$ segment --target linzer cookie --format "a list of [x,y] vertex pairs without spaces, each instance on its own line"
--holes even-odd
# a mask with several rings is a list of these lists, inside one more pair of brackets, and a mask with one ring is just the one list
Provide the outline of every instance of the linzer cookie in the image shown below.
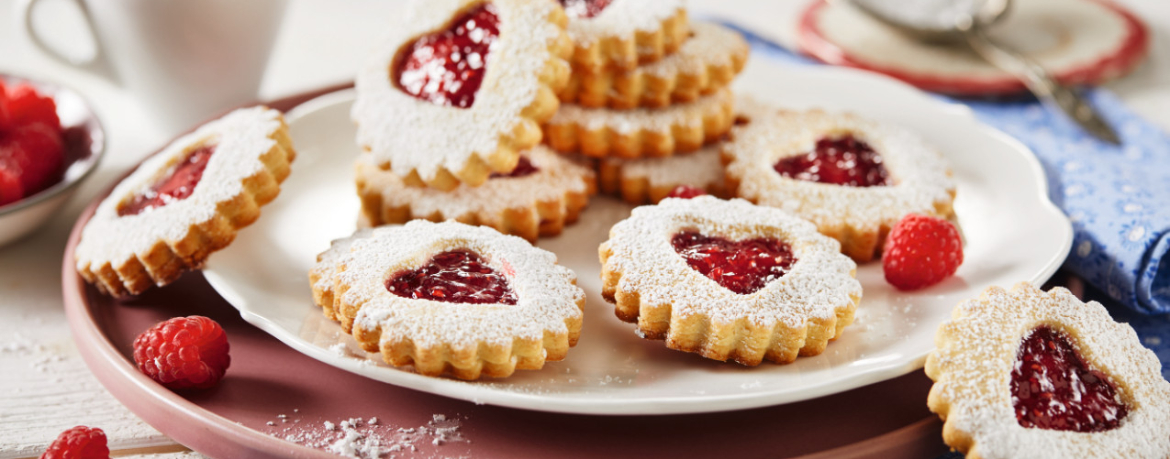
[[566,19],[563,9],[548,0],[433,0],[414,2],[397,26],[390,27],[391,37],[365,65],[356,79],[357,98],[351,114],[358,125],[357,141],[383,169],[390,169],[408,184],[450,190],[463,183],[474,186],[484,183],[492,173],[508,172],[515,168],[521,151],[541,142],[540,124],[556,113],[559,103],[555,94],[567,84],[570,68],[566,59],[573,48],[564,30]]
[[614,110],[603,108],[587,108],[567,104],[544,126],[548,144],[556,150],[564,152],[579,152],[587,156],[632,158],[669,156],[679,152],[697,151],[703,144],[716,141],[730,129],[733,119],[735,99],[727,87],[691,102],[657,109]]
[[384,227],[356,235],[352,240],[334,242],[334,247],[321,256],[310,277],[315,297],[328,316],[336,317],[366,351],[380,351],[386,362],[396,366],[412,365],[416,372],[433,377],[447,373],[461,379],[510,376],[516,369],[540,369],[546,361],[562,360],[578,338],[583,318],[584,292],[575,285],[576,277],[569,269],[557,265],[555,254],[536,248],[518,237],[503,235],[492,229],[453,222],[436,223],[418,220],[396,227]]
[[848,114],[832,114],[816,110],[804,112],[784,112],[761,103],[740,101],[743,124],[732,129],[730,142],[724,144],[723,152],[726,169],[727,186],[739,196],[759,204],[781,208],[816,224],[819,231],[840,241],[843,252],[859,262],[869,261],[881,253],[883,241],[892,226],[909,212],[954,220],[953,201],[955,186],[945,160],[917,135],[907,130]]
[[632,69],[640,63],[654,62],[679,48],[687,38],[689,31],[686,8],[683,0],[559,0],[569,18],[568,32],[575,45],[572,58],[574,66],[583,71],[596,72],[609,68]]
[[626,202],[637,205],[648,203],[656,203],[663,199],[679,186],[690,186],[703,190],[715,196],[728,197],[724,184],[724,171],[720,157],[719,144],[712,144],[692,153],[659,158],[628,159],[601,159],[598,168],[598,176],[602,192],[620,195]]
[[744,67],[749,53],[749,45],[737,32],[715,24],[701,22],[692,24],[692,36],[674,53],[656,62],[627,70],[607,69],[594,72],[574,71],[567,86],[558,95],[562,101],[592,108],[605,107],[616,109],[629,109],[637,107],[664,107],[674,103],[686,103],[728,85]]
[[935,335],[936,348],[927,358],[925,372],[934,380],[927,406],[944,420],[943,439],[950,447],[966,454],[967,458],[994,459],[1025,458],[1104,458],[1163,459],[1170,453],[1170,383],[1163,378],[1158,357],[1142,345],[1132,327],[1114,321],[1101,303],[1084,303],[1061,287],[1044,292],[1024,282],[1007,291],[998,287],[987,288],[978,298],[963,302],[954,309],[951,320],[941,325]]
[[274,199],[280,191],[279,184],[288,176],[295,154],[281,112],[263,107],[254,107],[234,111],[176,140],[145,162],[119,184],[99,205],[84,229],[74,254],[78,273],[105,293],[118,296],[141,293],[153,284],[161,286],[176,280],[184,271],[200,268],[211,253],[227,246],[239,230],[257,219],[262,205]]
[[436,221],[453,220],[472,225],[483,225],[533,241],[540,237],[560,234],[565,225],[575,222],[581,210],[587,205],[589,196],[596,190],[594,173],[590,167],[575,163],[540,145],[521,153],[519,165],[511,173],[494,175],[480,187],[463,185],[448,192],[427,188],[407,187],[398,176],[376,167],[369,155],[362,155],[356,166],[357,189],[362,201],[362,213],[366,223],[375,226],[421,219]]
[[723,201],[707,195],[689,199],[667,198],[657,205],[634,208],[632,216],[611,228],[610,239],[600,246],[603,297],[616,304],[616,315],[623,320],[636,323],[639,337],[664,340],[668,348],[699,354],[707,358],[756,366],[764,359],[781,364],[794,361],[798,355],[817,355],[851,323],[863,290],[854,276],[856,263],[840,253],[838,242],[818,233],[812,224],[778,209],[756,206],[742,200]]

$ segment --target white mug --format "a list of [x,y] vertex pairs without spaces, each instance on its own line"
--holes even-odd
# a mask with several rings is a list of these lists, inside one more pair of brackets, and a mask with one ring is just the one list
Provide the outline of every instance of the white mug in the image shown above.
[[255,100],[287,4],[287,0],[73,0],[94,32],[96,55],[88,62],[76,62],[46,44],[32,23],[32,14],[39,0],[22,0],[21,16],[26,34],[42,52],[59,61],[82,69],[105,74],[136,95],[148,109],[162,121],[161,126],[172,130],[182,129],[234,106]]

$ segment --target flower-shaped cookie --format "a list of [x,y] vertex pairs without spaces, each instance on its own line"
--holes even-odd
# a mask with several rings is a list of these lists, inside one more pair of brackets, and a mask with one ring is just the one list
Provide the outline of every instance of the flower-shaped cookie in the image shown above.
[[575,46],[572,58],[573,64],[581,71],[596,73],[608,68],[631,69],[639,64],[653,62],[676,50],[687,40],[689,28],[684,0],[558,0],[564,7],[569,19],[568,32]]
[[629,109],[637,107],[664,107],[674,103],[689,102],[728,85],[744,67],[750,50],[746,41],[737,32],[715,24],[702,22],[693,24],[691,37],[674,53],[656,62],[626,70],[607,69],[596,72],[574,71],[569,84],[558,95],[562,101],[588,107],[609,107],[615,109]]
[[468,224],[489,226],[503,233],[516,235],[534,242],[538,237],[559,235],[565,225],[575,222],[580,212],[588,203],[588,197],[596,191],[594,173],[591,168],[574,162],[553,152],[542,144],[522,152],[519,166],[509,174],[495,174],[483,185],[476,187],[464,185],[450,191],[406,186],[398,176],[377,167],[368,155],[363,155],[357,160],[356,171],[357,190],[361,199],[364,223],[373,226],[404,222],[415,219],[426,219],[434,221],[455,220]]
[[736,99],[728,88],[724,88],[690,102],[656,109],[639,108],[630,110],[616,110],[605,108],[587,108],[566,103],[544,127],[548,145],[561,152],[578,152],[593,157],[612,157],[629,158],[669,156],[681,152],[697,151],[704,144],[714,142],[728,132],[732,125]]
[[816,110],[805,112],[784,112],[762,103],[742,99],[739,103],[741,116],[723,148],[728,188],[738,196],[759,204],[781,208],[816,224],[819,231],[840,241],[843,252],[859,262],[869,261],[881,253],[883,241],[892,226],[909,212],[954,220],[953,201],[955,186],[946,161],[917,135],[905,129],[880,123],[850,114],[832,114]]
[[945,420],[943,441],[972,459],[1045,458],[1165,458],[1170,452],[1170,383],[1161,376],[1161,365],[1155,353],[1143,347],[1133,329],[1126,324],[1114,322],[1106,309],[1097,302],[1084,303],[1062,287],[1043,292],[1024,282],[1009,291],[991,286],[977,298],[958,304],[951,320],[941,325],[936,334],[937,349],[927,357],[926,372],[935,382],[928,399],[929,408]]
[[260,206],[274,199],[280,191],[279,185],[288,175],[295,155],[282,114],[266,107],[253,107],[234,111],[176,140],[145,162],[115,187],[109,196],[101,202],[83,232],[74,254],[78,272],[89,282],[110,295],[139,294],[152,285],[164,285],[175,280],[185,271],[202,267],[209,255],[231,243],[237,231],[259,218]]
[[330,317],[336,317],[366,351],[380,351],[387,362],[397,366],[412,365],[418,373],[434,376],[447,373],[461,379],[510,376],[516,369],[540,369],[546,360],[562,360],[578,338],[583,318],[584,292],[575,285],[575,274],[556,264],[556,255],[534,247],[518,237],[504,235],[485,227],[475,227],[454,222],[434,223],[417,219],[402,226],[380,228],[353,236],[354,240],[335,242],[334,248],[321,255],[310,276],[315,298]]
[[612,227],[609,240],[601,245],[603,296],[615,304],[618,318],[637,323],[638,334],[649,339],[664,339],[668,348],[696,353],[715,360],[731,360],[753,367],[765,359],[779,363],[792,362],[799,355],[817,355],[851,323],[863,289],[854,277],[856,264],[839,252],[839,243],[816,232],[815,226],[778,209],[756,206],[742,200],[723,201],[706,195],[691,199],[667,198],[655,206],[636,207],[631,217]]
[[358,125],[357,143],[371,153],[378,165],[402,177],[407,184],[450,190],[463,183],[475,186],[484,183],[492,173],[514,170],[521,151],[541,142],[540,124],[556,113],[559,103],[555,94],[567,84],[570,71],[567,59],[572,46],[564,30],[566,18],[560,6],[547,0],[432,0],[414,2],[396,26],[390,27],[391,35],[384,46],[368,60],[356,79],[357,98],[351,114]]

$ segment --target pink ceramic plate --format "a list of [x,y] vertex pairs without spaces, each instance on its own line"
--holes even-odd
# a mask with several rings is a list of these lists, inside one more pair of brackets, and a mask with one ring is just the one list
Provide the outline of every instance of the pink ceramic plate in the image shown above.
[[[115,300],[100,294],[76,274],[71,255],[82,230],[100,199],[96,199],[80,217],[70,237],[63,266],[63,293],[70,326],[84,360],[103,385],[134,413],[171,438],[203,454],[217,458],[336,458],[326,449],[344,436],[341,420],[378,417],[376,426],[358,429],[401,457],[463,456],[484,457],[698,457],[717,456],[786,458],[931,457],[947,450],[940,440],[940,423],[924,407],[930,381],[920,372],[828,397],[769,408],[707,414],[609,417],[545,413],[479,405],[393,386],[326,365],[297,352],[249,324],[195,272],[171,285],[128,300]],[[131,358],[131,342],[139,332],[166,318],[196,314],[210,316],[225,326],[232,348],[232,367],[219,386],[204,392],[173,393],[137,372]],[[338,88],[328,89],[267,104],[285,111],[315,96]],[[458,426],[445,434],[434,428]],[[435,415],[444,415],[448,421],[435,423]],[[337,446],[355,446],[344,441]]]

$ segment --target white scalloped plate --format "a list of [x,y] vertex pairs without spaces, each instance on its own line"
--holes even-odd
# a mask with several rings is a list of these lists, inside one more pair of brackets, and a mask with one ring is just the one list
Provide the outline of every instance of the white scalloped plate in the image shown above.
[[301,352],[330,365],[396,385],[474,402],[544,411],[597,414],[661,414],[724,411],[787,403],[831,394],[892,378],[919,369],[933,346],[934,331],[960,300],[973,297],[989,285],[1007,286],[1024,280],[1040,285],[1056,270],[1069,251],[1072,233],[1068,220],[1046,197],[1047,184],[1039,163],[1027,148],[1005,134],[979,123],[966,107],[948,104],[893,79],[841,68],[786,67],[757,58],[734,84],[738,92],[789,107],[849,110],[916,130],[941,150],[951,163],[958,183],[957,212],[967,240],[965,262],[956,276],[926,290],[899,293],[884,282],[879,262],[862,266],[857,272],[865,290],[855,323],[820,356],[799,359],[790,365],[763,364],[752,369],[668,350],[660,342],[636,338],[631,325],[619,321],[601,296],[597,245],[607,238],[609,228],[627,215],[630,207],[612,198],[596,197],[577,223],[559,237],[540,241],[540,246],[558,254],[561,263],[576,272],[588,298],[582,338],[564,361],[549,363],[540,371],[520,371],[506,379],[471,382],[422,376],[382,364],[378,355],[365,353],[312,303],[306,274],[318,253],[328,247],[330,240],[353,232],[359,207],[352,180],[352,160],[358,154],[349,110],[354,94],[346,90],[310,101],[289,114],[289,123],[299,156],[279,198],[263,210],[264,216],[225,250],[214,255],[204,273],[209,282],[252,323]]

